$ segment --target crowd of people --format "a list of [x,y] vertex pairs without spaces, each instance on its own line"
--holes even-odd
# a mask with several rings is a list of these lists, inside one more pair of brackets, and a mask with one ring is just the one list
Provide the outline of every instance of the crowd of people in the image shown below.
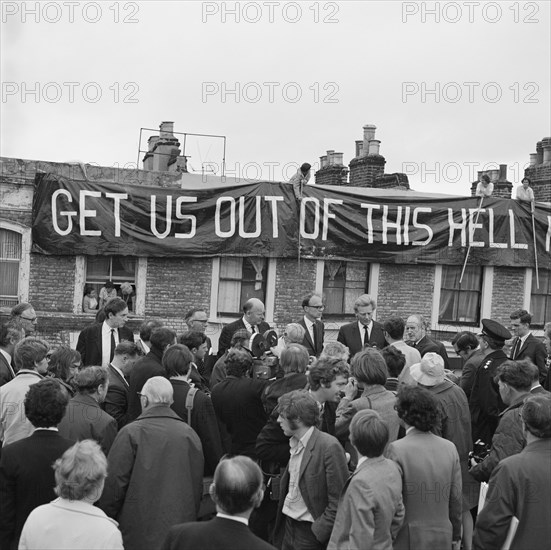
[[[187,331],[180,335],[157,319],[145,320],[136,336],[127,328],[128,302],[117,295],[105,301],[100,318],[80,332],[76,348],[51,346],[36,336],[37,316],[31,303],[18,304],[0,331],[0,548],[8,550],[86,549],[169,550],[202,549],[286,550],[497,549],[538,550],[551,541],[551,395],[550,390],[551,323],[545,324],[543,343],[531,333],[531,316],[525,309],[511,312],[509,329],[493,319],[482,319],[482,333],[460,332],[451,340],[454,351],[464,361],[461,374],[452,371],[445,344],[430,336],[422,314],[375,321],[376,301],[364,293],[354,303],[355,320],[340,327],[336,341],[325,341],[323,296],[313,291],[304,297],[296,321],[287,325],[277,343],[266,344],[263,337],[269,329],[262,300],[248,299],[238,320],[222,328],[216,354],[207,333],[207,310],[193,307],[185,316]],[[512,339],[508,355],[504,344]]]

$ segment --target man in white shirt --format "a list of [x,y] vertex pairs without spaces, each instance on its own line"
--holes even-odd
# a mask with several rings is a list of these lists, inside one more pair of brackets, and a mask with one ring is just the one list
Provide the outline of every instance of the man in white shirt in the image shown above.
[[405,327],[405,321],[399,317],[390,317],[384,324],[385,337],[389,344],[391,346],[399,350],[405,355],[406,361],[404,368],[408,368],[412,365],[421,362],[421,355],[419,351],[405,343],[403,338]]
[[321,319],[325,308],[322,296],[318,293],[312,292],[303,297],[302,306],[304,313],[304,317],[298,323],[306,330],[302,344],[307,350],[310,356],[319,357],[323,349],[324,335],[324,325]]
[[199,548],[216,548],[222,550],[232,550],[236,548],[243,548],[259,550],[274,550],[274,547],[254,535],[248,527],[250,514],[261,504],[264,494],[262,471],[257,464],[248,457],[239,455],[232,458],[222,459],[216,469],[210,489],[211,498],[216,503],[217,516],[208,522],[193,522],[177,525],[171,528],[161,550],[195,550]]
[[318,423],[320,411],[317,401],[308,393],[300,390],[296,390],[280,396],[278,422],[286,436],[290,437],[290,459],[282,478],[278,514],[275,531],[282,539],[282,550],[292,550],[299,548],[324,549],[329,539],[335,519],[339,497],[348,475],[347,460],[342,446],[335,437],[321,431],[315,427]]

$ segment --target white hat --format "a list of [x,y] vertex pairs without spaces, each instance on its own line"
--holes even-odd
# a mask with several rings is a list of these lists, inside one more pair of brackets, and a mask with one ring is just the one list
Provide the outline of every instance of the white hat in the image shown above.
[[420,363],[415,364],[410,367],[410,373],[414,380],[425,386],[435,386],[443,382],[445,378],[444,360],[441,356],[433,352],[429,352],[424,355]]

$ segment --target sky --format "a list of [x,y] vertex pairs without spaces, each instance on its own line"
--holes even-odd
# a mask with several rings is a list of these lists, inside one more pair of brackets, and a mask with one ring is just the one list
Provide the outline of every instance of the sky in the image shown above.
[[[355,140],[363,139],[363,124],[374,124],[386,162],[385,173],[404,172],[416,191],[469,195],[477,170],[509,164],[508,180],[518,185],[538,140],[550,135],[551,2],[417,2],[387,1],[319,2],[202,2],[161,0],[148,2],[2,2],[0,69],[2,84],[0,151],[1,156],[60,162],[79,162],[110,166],[142,167],[143,151],[162,121],[173,121],[175,132],[226,136],[226,176],[286,181],[304,161],[318,167],[320,158],[328,149],[343,153],[346,166],[355,155]],[[222,174],[223,139],[187,136],[185,151],[190,171]]]

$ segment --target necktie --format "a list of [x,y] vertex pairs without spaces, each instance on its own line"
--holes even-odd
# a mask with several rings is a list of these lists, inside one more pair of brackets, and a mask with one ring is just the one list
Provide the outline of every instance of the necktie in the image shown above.
[[363,326],[364,330],[364,346],[368,345],[369,343],[369,335],[368,326],[366,325]]
[[312,329],[313,341],[316,354],[318,353],[318,348],[317,333],[315,323],[313,326],[312,324]]
[[254,334],[257,332],[257,327],[252,325],[251,326],[251,333]]
[[115,333],[115,329],[111,329],[111,343],[110,358],[110,362],[112,362],[116,345],[114,333]]
[[520,338],[517,338],[514,345],[512,354],[511,355],[511,359],[514,360],[516,359],[519,352],[520,346]]

